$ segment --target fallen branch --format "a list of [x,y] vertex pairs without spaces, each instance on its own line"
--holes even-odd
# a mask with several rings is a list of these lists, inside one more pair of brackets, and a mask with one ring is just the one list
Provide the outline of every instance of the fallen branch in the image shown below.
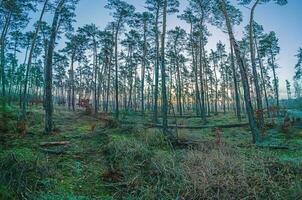
[[[194,126],[178,125],[172,124],[168,125],[168,128],[172,128],[187,129],[198,129],[215,128],[231,128],[244,127],[250,125],[247,123],[237,123],[239,124],[235,124],[219,125],[210,125]],[[150,123],[148,124],[144,124],[145,126],[154,127],[162,128],[162,125],[160,124],[154,124]]]
[[62,154],[66,154],[66,151],[63,149],[50,149],[40,148],[40,149],[43,153],[52,154],[58,155]]
[[71,143],[68,141],[57,141],[55,142],[41,142],[39,145],[43,147],[56,146],[64,145],[68,145]]
[[289,149],[289,147],[288,146],[284,146],[270,145],[257,145],[258,148],[262,148],[275,149]]

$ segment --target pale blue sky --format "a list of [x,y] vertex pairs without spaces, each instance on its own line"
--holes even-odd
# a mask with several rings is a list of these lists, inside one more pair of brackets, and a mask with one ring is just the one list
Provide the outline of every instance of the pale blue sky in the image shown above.
[[[282,99],[286,97],[285,79],[292,81],[294,73],[294,67],[297,61],[295,56],[299,47],[302,47],[302,0],[289,0],[288,4],[284,6],[280,6],[270,3],[258,6],[255,15],[255,20],[264,27],[265,32],[275,31],[279,40],[279,45],[281,48],[280,53],[277,58],[277,61],[280,67],[277,71],[280,81],[280,91]],[[112,19],[109,13],[110,11],[104,8],[108,0],[80,0],[76,10],[76,20],[75,27],[84,26],[82,25],[94,23],[101,29],[105,27]],[[228,46],[228,38],[226,34],[214,27],[208,27],[212,35],[210,37],[206,48],[209,50],[215,47],[217,42],[220,40]],[[178,19],[177,17],[188,4],[188,0],[180,0],[180,13],[174,14],[168,17],[168,29],[172,29],[176,26],[180,26],[183,28],[188,30],[188,25],[184,22]],[[235,34],[238,40],[241,38],[243,27],[248,25],[249,9],[241,6],[236,5],[243,13],[243,21],[240,26],[234,28]],[[127,2],[135,6],[138,11],[145,11],[144,4],[145,0],[124,0]],[[60,45],[56,48],[61,48],[64,44],[64,40],[60,40]],[[47,21],[53,17],[48,14],[47,17]],[[236,4],[237,0],[231,0],[234,5]],[[35,13],[32,18],[37,17]]]
[[[296,54],[298,47],[302,46],[302,0],[289,0],[289,3],[285,6],[279,6],[272,3],[261,5],[257,8],[255,16],[256,21],[264,26],[265,32],[275,31],[279,38],[279,42],[281,49],[280,54],[278,57],[278,63],[280,67],[278,70],[280,81],[280,89],[283,97],[285,97],[285,85],[284,83],[286,79],[292,80],[294,72],[294,66],[297,60],[294,56]],[[88,23],[95,23],[99,28],[104,28],[111,19],[109,11],[103,7],[107,1],[105,0],[81,0],[76,11],[77,17],[76,16],[77,21],[76,26],[81,26]],[[219,30],[212,27],[210,30],[212,34],[207,45],[207,49],[215,48],[216,43],[220,40],[227,43],[227,36]],[[244,21],[239,27],[235,27],[235,32],[237,37],[241,37],[242,27],[247,24],[249,11],[248,9],[241,6],[238,6],[242,11],[244,15]],[[177,19],[176,15],[168,17],[168,28],[172,28],[176,26],[181,26],[184,28],[188,27],[185,23]],[[129,3],[135,6],[139,12],[144,10],[144,4],[145,0],[125,0]],[[180,10],[184,9],[188,3],[187,0],[180,0]]]

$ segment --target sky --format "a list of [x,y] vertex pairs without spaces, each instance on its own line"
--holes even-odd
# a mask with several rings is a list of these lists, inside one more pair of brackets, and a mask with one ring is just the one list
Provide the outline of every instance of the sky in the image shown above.
[[[263,26],[265,32],[274,31],[279,39],[280,53],[277,58],[277,62],[279,66],[277,70],[280,86],[280,94],[281,98],[286,98],[286,93],[285,80],[293,81],[292,80],[294,73],[294,67],[297,62],[297,58],[295,56],[299,47],[302,47],[302,0],[288,0],[288,4],[284,6],[277,5],[272,2],[258,6],[255,13],[255,21]],[[75,26],[76,28],[84,25],[94,23],[102,30],[112,19],[109,10],[104,8],[108,0],[80,0],[76,10],[76,21]],[[210,26],[209,29],[212,35],[208,38],[208,43],[206,47],[207,50],[214,49],[218,41],[221,41],[228,46],[228,38],[226,34],[214,27]],[[176,26],[180,26],[183,28],[188,30],[188,25],[184,22],[178,19],[177,16],[185,9],[188,4],[188,0],[180,0],[180,13],[169,15],[167,23],[168,29],[172,29]],[[242,36],[243,27],[248,24],[249,14],[250,9],[236,4],[237,0],[230,0],[233,4],[243,12],[243,22],[238,26],[234,27],[235,38],[239,40]],[[124,0],[127,2],[135,6],[137,11],[145,11],[145,0]],[[60,42],[62,47],[64,42]]]
[[[277,58],[277,60],[279,67],[277,70],[279,76],[280,90],[281,97],[285,98],[286,96],[285,80],[292,80],[294,72],[294,67],[297,61],[295,56],[299,47],[302,47],[302,0],[289,0],[288,4],[284,6],[280,6],[273,3],[274,2],[258,6],[255,14],[255,21],[262,25],[263,25],[265,32],[274,31],[279,39],[280,53]],[[77,21],[76,26],[81,26],[87,24],[94,23],[100,28],[104,28],[111,20],[110,11],[104,8],[107,1],[105,0],[81,0],[76,11],[77,16],[76,19]],[[228,44],[227,35],[214,27],[210,27],[209,29],[211,33],[207,47],[208,50],[215,48],[216,43],[220,40],[226,44]],[[240,26],[234,27],[235,35],[239,40],[242,35],[243,27],[248,24],[249,14],[249,9],[239,5],[237,6],[243,13],[243,21]],[[176,26],[180,26],[185,29],[189,28],[185,23],[177,18],[178,13],[168,17],[168,29],[172,29]],[[145,11],[144,4],[145,0],[125,0],[130,4],[134,5],[138,11]],[[180,0],[180,12],[182,12],[188,4],[188,0]],[[235,0],[231,1],[236,4]]]

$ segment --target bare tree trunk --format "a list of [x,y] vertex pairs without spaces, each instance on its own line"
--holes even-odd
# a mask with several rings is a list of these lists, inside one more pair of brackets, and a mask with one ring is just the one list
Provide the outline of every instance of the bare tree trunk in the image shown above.
[[240,100],[238,88],[237,74],[235,65],[234,56],[234,50],[232,45],[230,43],[231,51],[231,63],[233,76],[234,86],[235,93],[236,109],[236,115],[239,121],[241,121],[241,113]]
[[[5,19],[5,21],[2,33],[1,32],[0,44],[1,48],[0,55],[1,73],[2,89],[2,94],[3,98],[7,97],[6,96],[5,83],[6,85],[5,67],[5,39],[9,29],[11,23],[12,15],[12,14],[11,11]],[[6,102],[6,101],[4,98],[3,103],[5,106]]]
[[46,62],[45,71],[45,133],[51,133],[53,129],[53,107],[52,88],[52,71],[53,55],[55,44],[57,33],[58,26],[59,22],[59,18],[61,11],[62,8],[65,2],[65,0],[61,0],[58,4],[58,5],[55,12],[52,24],[50,39],[48,46]]
[[144,18],[144,28],[143,41],[144,39],[143,56],[142,64],[141,79],[141,110],[143,114],[145,110],[145,102],[144,95],[145,79],[145,74],[146,62],[147,46],[147,40],[146,36],[147,28],[147,22]]
[[257,45],[257,40],[255,37],[255,45],[257,52],[258,59],[259,63],[260,70],[260,74],[262,81],[262,85],[265,98],[266,105],[267,111],[268,118],[269,117],[271,117],[270,112],[268,108],[269,108],[269,104],[268,99],[267,91],[264,75],[264,71],[262,59],[259,54],[258,43]]
[[247,115],[248,115],[249,124],[252,132],[252,135],[253,143],[256,143],[259,139],[259,130],[257,127],[251,100],[250,93],[250,88],[248,82],[247,70],[239,48],[234,36],[231,23],[229,16],[227,12],[225,0],[220,0],[220,4],[221,10],[222,11],[225,18],[227,28],[231,43],[234,48],[234,50],[236,57],[237,62],[239,67],[240,67],[240,71],[243,85],[245,102]]
[[157,123],[158,119],[158,94],[159,76],[159,41],[159,32],[158,28],[159,14],[159,9],[160,9],[159,5],[158,5],[156,13],[155,27],[155,31],[156,47],[156,59],[154,76],[155,80],[154,95],[154,114],[153,119],[154,123]]
[[167,133],[168,123],[167,117],[168,105],[167,95],[166,88],[166,78],[165,59],[165,43],[166,25],[167,6],[167,0],[164,0],[163,15],[163,27],[161,41],[161,68],[162,86],[162,106],[163,124],[163,129],[164,133]]
[[258,120],[258,126],[260,130],[263,130],[264,126],[263,110],[262,101],[259,83],[258,79],[258,75],[256,67],[256,60],[254,42],[254,35],[253,37],[254,31],[254,25],[253,27],[254,19],[254,12],[258,3],[259,3],[259,0],[256,0],[251,10],[250,16],[249,29],[249,34],[250,52],[251,57],[252,71],[254,80],[254,84],[256,93],[257,106],[259,113],[260,118]]
[[279,90],[278,79],[276,74],[276,70],[275,59],[272,52],[271,53],[271,61],[273,74],[274,82],[273,80],[274,84],[274,91],[276,100],[276,104],[278,111],[278,116],[279,114],[279,107],[280,109],[279,105],[280,107],[279,98]]
[[94,114],[97,115],[98,113],[98,96],[97,87],[98,73],[99,69],[98,68],[98,60],[97,47],[95,38],[93,38],[93,52],[94,56],[93,54],[94,66]]
[[40,16],[40,17],[37,24],[31,45],[30,51],[29,52],[28,61],[26,69],[25,79],[24,86],[22,102],[22,110],[21,114],[23,120],[24,119],[26,118],[26,113],[27,97],[27,88],[29,76],[30,66],[31,68],[32,59],[36,43],[36,41],[40,28],[41,24],[46,8],[48,1],[49,0],[45,0]]
[[120,20],[119,20],[116,27],[115,34],[114,48],[115,56],[115,117],[118,121],[119,117],[119,93],[118,76],[118,37],[120,25]]

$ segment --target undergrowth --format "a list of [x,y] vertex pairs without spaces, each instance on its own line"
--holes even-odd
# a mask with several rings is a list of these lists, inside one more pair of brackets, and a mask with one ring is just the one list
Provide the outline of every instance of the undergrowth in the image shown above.
[[250,158],[240,154],[240,150],[226,146],[220,146],[209,143],[200,143],[200,147],[194,150],[190,150],[172,149],[167,143],[164,136],[159,132],[145,132],[141,134],[136,134],[121,138],[118,140],[112,140],[104,147],[102,152],[106,159],[107,169],[101,175],[103,179],[112,190],[117,199],[268,199],[296,199],[302,195],[299,182],[299,174],[301,174],[301,169],[274,159],[265,160],[255,153]]
[[50,176],[52,172],[50,167],[50,163],[47,162],[47,160],[42,159],[41,155],[38,155],[31,150],[27,148],[18,148],[20,149],[9,150],[1,152],[0,157],[0,189],[0,199],[16,199],[14,198],[22,199],[26,199],[30,197],[34,192],[40,191],[46,188],[46,186],[43,180]]
[[[261,149],[250,144],[248,132],[244,128],[223,130],[221,134],[222,144],[217,144],[215,135],[208,129],[190,131],[186,130],[177,130],[177,140],[169,141],[162,131],[156,128],[146,128],[141,125],[105,122],[90,116],[75,114],[63,109],[59,110],[55,114],[55,122],[61,131],[51,136],[42,135],[41,131],[43,127],[41,110],[30,110],[28,119],[29,133],[21,137],[14,128],[17,118],[17,110],[13,107],[9,107],[4,111],[0,111],[8,122],[2,127],[6,128],[6,132],[2,134],[0,157],[0,199],[68,200],[105,199],[103,200],[124,199],[130,200],[143,199],[153,200],[162,199],[196,200],[206,199],[302,199],[301,163],[298,158],[302,156],[300,151],[275,151],[268,149]],[[57,141],[67,140],[71,143],[63,155],[50,155],[42,153],[38,147],[40,142]],[[289,145],[297,148],[301,141],[296,133],[292,138],[285,140]],[[273,138],[284,141],[283,137],[274,134]],[[293,159],[298,160],[294,163],[288,161]],[[134,114],[132,120],[137,121]],[[91,126],[95,128],[92,132]],[[217,122],[221,123],[219,118]]]

